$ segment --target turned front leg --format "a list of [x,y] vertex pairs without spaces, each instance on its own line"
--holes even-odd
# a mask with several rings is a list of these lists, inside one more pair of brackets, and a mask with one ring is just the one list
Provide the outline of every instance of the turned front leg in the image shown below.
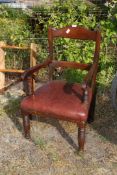
[[24,134],[25,138],[29,139],[30,137],[30,120],[28,115],[24,115],[26,116],[23,116],[23,120]]
[[81,122],[78,126],[78,141],[79,147],[79,151],[83,151],[84,150],[85,138],[85,124],[86,126],[85,122]]

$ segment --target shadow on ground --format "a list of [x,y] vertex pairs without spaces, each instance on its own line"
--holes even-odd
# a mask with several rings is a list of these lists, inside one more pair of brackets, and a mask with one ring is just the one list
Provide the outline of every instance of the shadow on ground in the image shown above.
[[7,103],[4,107],[3,109],[7,115],[15,125],[17,129],[21,132],[22,132],[23,128],[22,129],[22,125],[19,119],[21,118],[21,113],[19,109],[20,107],[19,108],[20,105],[21,97],[17,98],[11,97],[12,96],[8,97],[7,96],[8,100]]
[[[9,98],[9,101],[8,99],[7,105],[4,106],[4,110],[9,117],[15,125],[18,130],[23,133],[22,120],[21,122],[22,115],[20,109],[20,103],[22,98],[21,97],[17,98],[18,99],[11,97],[13,98]],[[64,139],[76,150],[78,150],[78,146],[75,143],[71,137],[65,130],[59,122],[59,120],[50,118],[44,118],[36,116],[34,116],[33,115],[32,120],[36,121],[35,120],[38,122],[41,122],[49,124],[55,127],[59,132]]]
[[117,115],[113,109],[111,103],[110,96],[109,98],[109,93],[99,96],[97,96],[97,102],[95,112],[95,117],[94,121],[91,125],[99,134],[102,139],[107,140],[115,144],[117,144]]
[[[97,101],[95,113],[95,119],[93,123],[91,123],[91,127],[99,133],[99,135],[102,139],[103,140],[107,140],[115,144],[117,144],[117,117],[113,110],[111,106],[110,101],[109,95],[105,94],[107,95],[99,96],[97,97]],[[12,97],[11,99],[10,97],[6,106],[4,106],[4,109],[7,114],[15,125],[18,130],[23,133],[22,123],[21,116],[22,116],[20,110],[20,102],[22,98],[22,97],[17,98],[17,99]],[[36,120],[37,122],[41,122],[49,124],[55,127],[59,132],[64,139],[76,150],[79,148],[77,146],[69,134],[65,130],[58,120],[54,119],[48,119],[40,117],[39,117],[37,121],[37,117],[33,117],[33,120]]]

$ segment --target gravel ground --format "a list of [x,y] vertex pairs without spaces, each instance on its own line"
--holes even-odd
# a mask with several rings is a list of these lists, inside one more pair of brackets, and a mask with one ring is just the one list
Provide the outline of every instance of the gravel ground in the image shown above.
[[116,175],[117,173],[117,118],[111,107],[110,100],[108,93],[101,95],[98,94],[96,108],[95,117],[95,121],[91,125],[87,125],[86,138],[86,143],[85,150],[84,154],[77,154],[77,129],[76,125],[68,122],[59,121],[50,119],[44,119],[40,117],[36,117],[31,123],[31,132],[32,140],[27,140],[23,137],[22,124],[22,120],[19,108],[19,104],[21,100],[23,93],[20,88],[12,88],[3,95],[0,95],[0,175]]

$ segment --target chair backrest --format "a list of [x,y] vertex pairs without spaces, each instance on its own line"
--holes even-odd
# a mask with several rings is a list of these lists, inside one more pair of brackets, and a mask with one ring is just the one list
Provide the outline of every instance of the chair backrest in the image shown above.
[[98,58],[100,49],[100,44],[101,36],[99,31],[94,31],[87,29],[86,28],[73,25],[72,26],[68,26],[60,29],[50,28],[49,27],[48,33],[48,37],[49,49],[49,53],[52,59],[53,59],[53,42],[54,38],[60,37],[64,38],[68,38],[75,39],[84,40],[95,41],[95,50],[94,59]]

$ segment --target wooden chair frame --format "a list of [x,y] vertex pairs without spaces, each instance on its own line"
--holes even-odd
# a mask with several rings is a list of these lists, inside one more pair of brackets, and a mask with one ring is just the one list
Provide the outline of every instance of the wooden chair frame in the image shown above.
[[[61,29],[59,29],[49,28],[48,33],[49,53],[49,55],[47,59],[44,63],[40,64],[37,65],[29,69],[22,75],[22,79],[28,86],[27,85],[26,95],[30,95],[34,93],[34,88],[32,88],[32,78],[34,78],[34,73],[38,71],[43,68],[49,67],[50,69],[50,79],[52,79],[52,77],[53,69],[56,67],[69,68],[85,70],[88,70],[88,72],[86,76],[83,81],[82,86],[84,93],[83,98],[83,102],[86,108],[87,108],[88,104],[88,92],[87,88],[90,87],[92,88],[92,93],[94,94],[95,87],[96,83],[96,75],[98,70],[98,66],[99,56],[100,46],[101,36],[99,31],[92,31],[82,27],[70,26],[69,26]],[[87,40],[91,40],[95,42],[95,50],[94,54],[93,63],[91,64],[83,64],[74,62],[62,61],[56,61],[54,60],[53,51],[53,42],[56,37],[70,38],[73,39]],[[84,149],[85,137],[85,131],[86,121],[77,122],[78,128],[78,138],[79,150],[83,150]],[[30,137],[30,120],[29,116],[25,115],[23,115],[23,122],[25,137],[28,138]],[[90,111],[92,110],[92,106],[90,106]],[[94,100],[92,97],[92,104]]]

